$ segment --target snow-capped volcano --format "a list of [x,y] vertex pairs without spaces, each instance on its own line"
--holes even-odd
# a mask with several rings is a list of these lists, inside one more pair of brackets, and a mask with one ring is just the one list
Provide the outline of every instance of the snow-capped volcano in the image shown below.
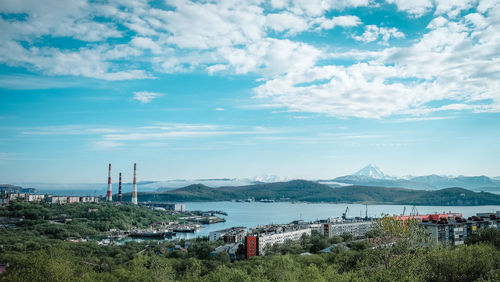
[[392,177],[386,174],[380,170],[377,166],[370,164],[353,174],[351,175],[358,176],[363,176],[370,177],[376,179],[392,179]]

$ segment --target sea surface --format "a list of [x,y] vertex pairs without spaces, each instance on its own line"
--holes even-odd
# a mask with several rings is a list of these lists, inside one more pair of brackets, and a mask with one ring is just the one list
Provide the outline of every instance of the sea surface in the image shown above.
[[[396,215],[401,215],[405,206],[403,205],[377,205],[345,204],[311,203],[300,203],[282,202],[268,203],[254,202],[250,203],[244,202],[185,202],[186,209],[191,211],[196,210],[208,211],[211,210],[220,210],[226,212],[227,216],[217,215],[226,219],[227,222],[208,225],[206,225],[197,232],[193,233],[178,233],[174,238],[190,238],[202,236],[208,236],[209,232],[236,226],[243,226],[249,228],[272,223],[288,223],[295,220],[313,221],[319,219],[326,219],[332,217],[340,217],[348,207],[347,217],[354,217],[365,216],[366,210],[369,217],[379,217],[383,214]],[[417,206],[416,209],[419,214],[426,214],[440,212],[457,212],[462,213],[465,218],[474,215],[479,212],[491,212],[500,211],[500,206]],[[408,205],[404,214],[408,215],[412,210],[412,206]]]

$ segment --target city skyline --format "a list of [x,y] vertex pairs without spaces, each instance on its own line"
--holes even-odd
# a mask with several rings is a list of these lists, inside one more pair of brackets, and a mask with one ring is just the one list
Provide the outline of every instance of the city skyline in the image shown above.
[[106,182],[107,164],[112,162],[116,180],[119,171],[124,172],[124,181],[130,182],[133,163],[138,163],[138,179],[145,180],[216,178],[249,178],[265,174],[295,179],[326,179],[353,173],[371,162],[390,175],[475,175],[500,176],[500,21],[500,1],[404,1],[400,0],[288,1],[127,1],[91,2],[83,1],[4,1],[0,7],[2,29],[0,51],[0,181],[5,182]]

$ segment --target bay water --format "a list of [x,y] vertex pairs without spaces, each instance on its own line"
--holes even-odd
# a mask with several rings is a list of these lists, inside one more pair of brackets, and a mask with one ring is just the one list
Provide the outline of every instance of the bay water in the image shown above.
[[[199,231],[192,233],[178,233],[175,238],[190,238],[202,236],[208,236],[209,232],[232,227],[241,226],[249,228],[267,224],[276,223],[282,224],[301,219],[305,221],[313,221],[319,219],[326,219],[332,217],[341,217],[348,206],[347,217],[364,217],[367,211],[368,217],[379,217],[383,214],[396,215],[401,215],[406,206],[405,214],[408,215],[411,211],[413,207],[410,205],[378,205],[346,204],[310,203],[275,202],[276,203],[246,202],[185,202],[186,209],[190,211],[199,210],[203,211],[218,210],[226,212],[227,216],[220,216],[226,219],[226,222],[208,225],[204,225]],[[465,218],[474,215],[479,212],[493,212],[500,211],[500,206],[416,206],[416,211],[420,214],[429,214],[447,212],[457,212],[462,213]]]

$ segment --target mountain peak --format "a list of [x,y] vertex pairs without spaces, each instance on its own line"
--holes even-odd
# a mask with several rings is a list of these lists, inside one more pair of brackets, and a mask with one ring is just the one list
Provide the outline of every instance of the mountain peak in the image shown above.
[[364,176],[373,178],[378,179],[385,179],[390,177],[387,175],[375,165],[369,164],[360,170],[353,174],[353,175],[358,176]]

